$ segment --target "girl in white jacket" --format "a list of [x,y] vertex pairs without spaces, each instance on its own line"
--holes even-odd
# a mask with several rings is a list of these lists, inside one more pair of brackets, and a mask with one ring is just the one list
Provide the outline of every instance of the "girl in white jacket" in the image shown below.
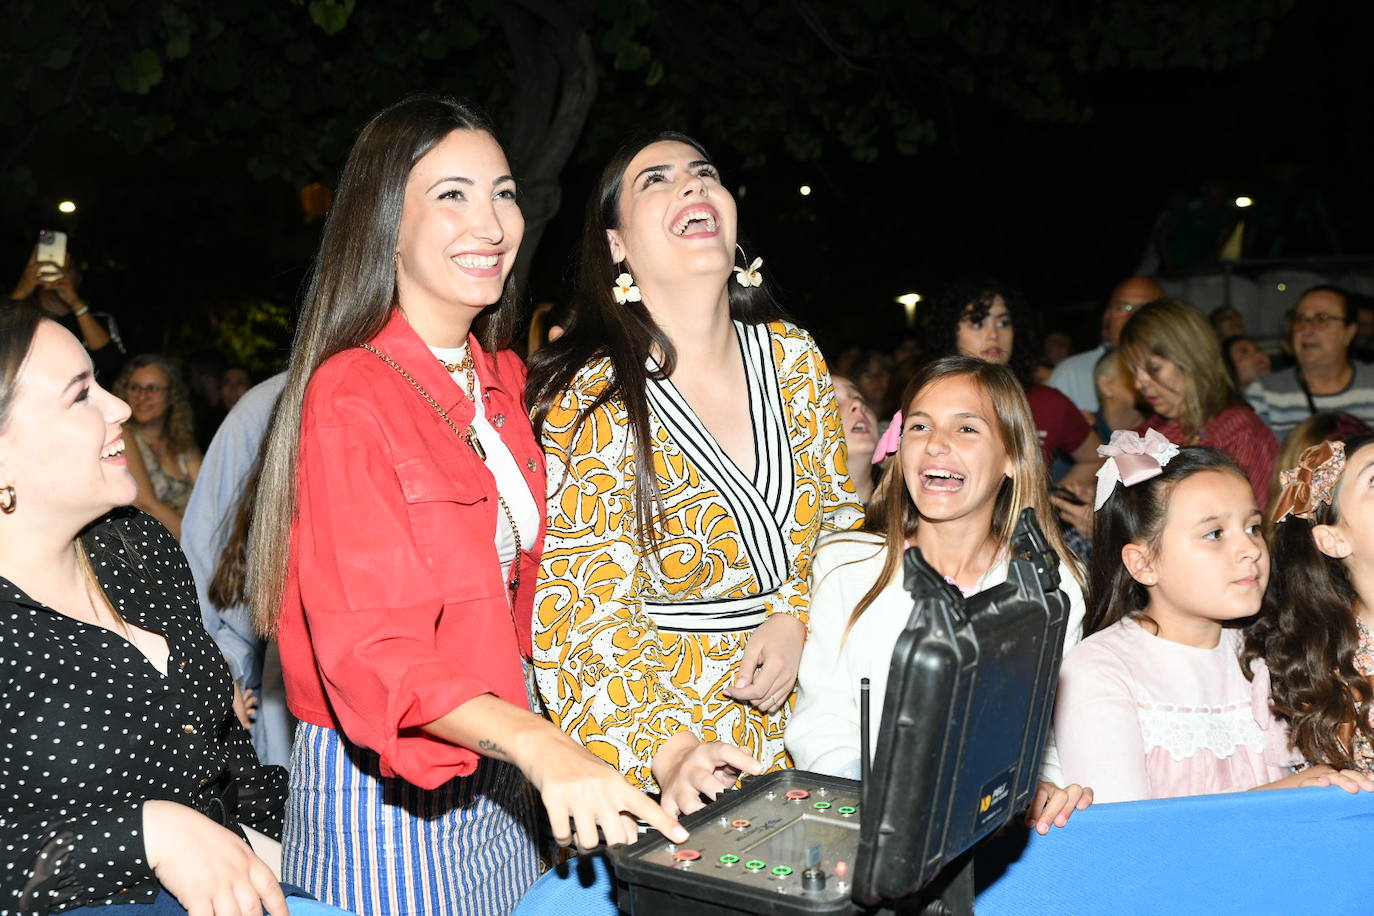
[[[882,711],[891,652],[912,610],[912,599],[903,586],[900,563],[907,546],[918,546],[927,562],[967,596],[1005,581],[1008,569],[1006,551],[1020,510],[1033,506],[1046,536],[1061,558],[1061,586],[1071,602],[1066,647],[1080,640],[1084,608],[1079,561],[1065,548],[1049,502],[1046,473],[1030,410],[1020,385],[1008,368],[958,355],[933,362],[917,374],[903,395],[899,446],[871,502],[863,532],[840,532],[823,541],[813,560],[810,630],[800,666],[797,702],[786,729],[785,742],[798,768],[857,778],[859,765],[859,681],[870,678],[872,709]],[[1091,790],[1057,787],[1058,767],[1050,751],[1029,819],[1042,833],[1091,802]]]

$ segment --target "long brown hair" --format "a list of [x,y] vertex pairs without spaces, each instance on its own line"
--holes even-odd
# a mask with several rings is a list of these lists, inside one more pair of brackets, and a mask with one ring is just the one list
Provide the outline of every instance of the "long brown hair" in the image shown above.
[[[1374,741],[1369,719],[1374,689],[1354,665],[1359,639],[1353,604],[1356,593],[1344,561],[1326,555],[1317,548],[1313,534],[1315,525],[1333,525],[1341,519],[1336,503],[1343,481],[1338,481],[1331,503],[1319,505],[1312,520],[1291,516],[1275,525],[1270,598],[1257,621],[1248,629],[1243,657],[1247,663],[1263,657],[1270,671],[1272,711],[1289,725],[1289,741],[1310,764],[1327,764],[1343,768],[1353,766],[1353,748],[1341,746],[1336,731],[1353,718],[1357,731]],[[1346,440],[1346,455],[1352,460],[1359,449],[1374,443],[1374,436],[1365,435]]]
[[1179,366],[1185,381],[1183,404],[1178,420],[1187,436],[1195,434],[1230,406],[1243,402],[1227,372],[1215,334],[1205,316],[1191,304],[1178,299],[1159,299],[1145,305],[1131,317],[1122,330],[1119,345],[1123,367],[1132,372],[1147,367],[1151,354],[1170,361]]
[[217,608],[231,608],[248,602],[250,598],[248,587],[248,547],[252,521],[256,513],[258,487],[261,477],[261,452],[242,485],[240,498],[232,520],[228,536],[221,550],[207,593],[209,599]]
[[18,377],[32,347],[36,331],[44,318],[37,308],[22,304],[15,304],[0,310],[0,430],[6,426],[17,390]]
[[[1048,491],[1048,479],[1034,421],[1022,386],[1008,367],[961,355],[943,357],[924,366],[911,381],[902,395],[902,412],[906,415],[921,392],[935,383],[953,377],[967,377],[987,395],[994,408],[997,431],[1015,471],[1001,486],[995,498],[991,534],[999,551],[1010,543],[1021,509],[1033,507],[1042,530],[1061,561],[1081,587],[1083,580],[1081,565],[1064,542]],[[920,515],[909,491],[900,453],[891,460],[867,509],[863,530],[884,537],[884,565],[876,581],[856,604],[846,628],[847,633],[890,583],[903,560],[906,543],[915,536]]]
[[[635,155],[654,142],[677,141],[695,148],[707,162],[711,158],[699,142],[681,133],[663,132],[631,140],[620,147],[602,172],[587,205],[569,323],[562,337],[531,354],[526,394],[533,411],[533,425],[537,438],[549,413],[583,367],[603,356],[611,362],[612,381],[577,418],[573,435],[586,419],[611,400],[619,400],[625,409],[636,455],[652,456],[647,387],[650,374],[645,365],[651,354],[660,353],[658,379],[673,375],[676,350],[643,303],[616,303],[611,292],[620,269],[611,253],[606,230],[620,229],[620,204],[625,172]],[[654,550],[659,536],[654,522],[662,503],[652,460],[637,460],[634,466],[637,534],[642,547]],[[754,325],[786,317],[765,286],[745,288],[731,281],[727,285],[731,318]],[[624,265],[633,275],[633,264]]]
[[[448,96],[418,95],[401,100],[377,114],[364,126],[348,156],[324,230],[315,267],[293,344],[286,383],[267,436],[259,483],[258,504],[249,539],[250,563],[255,572],[250,585],[253,619],[264,636],[275,632],[288,568],[290,534],[296,507],[296,482],[301,420],[306,389],[313,372],[329,357],[370,340],[383,328],[395,303],[395,253],[407,179],[415,163],[453,131],[469,130],[495,134],[489,120],[476,107]],[[484,349],[491,353],[508,345],[518,316],[513,283],[509,281],[501,302],[478,317],[472,327]]]

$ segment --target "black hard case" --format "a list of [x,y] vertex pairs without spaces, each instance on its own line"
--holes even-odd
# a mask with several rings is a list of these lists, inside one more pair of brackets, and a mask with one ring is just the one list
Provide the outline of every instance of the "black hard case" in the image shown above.
[[[863,803],[859,846],[853,869],[853,912],[868,912],[884,904],[906,913],[924,906],[919,894],[944,868],[1030,803],[1048,733],[1069,605],[1059,586],[1058,556],[1049,547],[1030,508],[1021,513],[1010,547],[1007,582],[966,599],[926,563],[916,547],[904,556],[904,585],[914,598],[913,612],[893,651],[876,752]],[[774,914],[835,913],[832,907],[808,906],[804,900],[756,894],[645,861],[667,841],[653,831],[636,845],[611,849],[624,911],[642,916],[700,916],[742,913]],[[690,830],[715,820],[754,795],[801,781],[841,785],[850,781],[795,770],[752,779],[682,822]],[[966,881],[971,905],[971,870],[962,868]]]
[[910,548],[904,559],[905,586],[915,599],[912,616],[894,648],[882,717],[882,730],[865,795],[864,818],[854,880],[854,899],[862,905],[903,898],[929,882],[946,865],[1030,804],[1050,726],[1058,671],[1069,612],[1068,598],[1059,588],[1058,560],[1028,508],[1021,513],[1010,547],[1007,581],[966,599]]

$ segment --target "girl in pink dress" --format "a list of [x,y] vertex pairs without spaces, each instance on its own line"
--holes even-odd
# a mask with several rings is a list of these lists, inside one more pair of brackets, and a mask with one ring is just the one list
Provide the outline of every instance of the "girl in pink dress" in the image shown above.
[[1273,711],[1288,724],[1292,743],[1308,761],[1355,769],[1374,776],[1374,579],[1374,436],[1365,435],[1342,441],[1324,441],[1304,451],[1297,466],[1282,473],[1283,490],[1275,507],[1274,545],[1276,564],[1273,605],[1247,633],[1247,657],[1263,658],[1270,670]]
[[1261,528],[1263,520],[1250,484],[1232,458],[1209,448],[1175,446],[1153,429],[1144,436],[1118,430],[1101,452],[1107,459],[1099,473],[1087,637],[1065,657],[1054,719],[1064,780],[1093,786],[1099,803],[1269,788],[1340,784],[1349,791],[1374,790],[1374,782],[1361,774],[1320,766],[1294,773],[1302,759],[1289,748],[1286,730],[1269,711],[1269,673],[1262,660],[1242,665],[1243,630],[1235,625],[1260,611],[1269,577],[1269,555]]

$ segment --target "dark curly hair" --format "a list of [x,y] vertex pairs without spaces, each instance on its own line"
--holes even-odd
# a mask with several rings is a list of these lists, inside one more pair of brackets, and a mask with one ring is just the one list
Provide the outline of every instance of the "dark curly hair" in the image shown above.
[[[1352,748],[1342,746],[1336,731],[1352,719],[1359,732],[1374,741],[1369,719],[1374,689],[1355,667],[1354,658],[1360,644],[1353,606],[1355,591],[1344,562],[1318,550],[1312,528],[1340,521],[1336,503],[1341,485],[1338,481],[1331,504],[1319,505],[1312,520],[1289,516],[1274,527],[1272,577],[1265,611],[1248,631],[1244,653],[1246,661],[1263,658],[1270,671],[1272,710],[1288,724],[1290,744],[1311,764],[1326,764],[1340,768],[1353,767]],[[1345,441],[1346,455],[1352,460],[1359,449],[1374,443],[1374,435],[1363,435]]]
[[957,280],[940,289],[923,309],[929,341],[927,353],[931,358],[958,355],[957,336],[959,324],[964,319],[980,321],[986,318],[996,297],[1001,296],[1011,316],[1013,339],[1012,355],[1008,365],[1023,386],[1028,382],[1038,352],[1037,341],[1027,300],[1020,291],[995,279],[985,278]]

